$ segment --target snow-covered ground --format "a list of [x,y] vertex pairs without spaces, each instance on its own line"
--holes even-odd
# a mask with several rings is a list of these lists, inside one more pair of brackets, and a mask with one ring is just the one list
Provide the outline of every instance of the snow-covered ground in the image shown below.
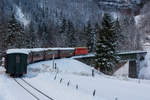
[[[33,64],[29,65],[28,68],[28,74],[23,77],[24,79],[43,92],[51,97],[55,100],[150,100],[150,81],[148,80],[139,80],[126,78],[122,78],[112,77],[104,75],[101,73],[95,72],[95,77],[92,77],[91,72],[92,74],[92,68],[87,65],[80,62],[71,58],[64,58],[66,59],[61,59],[53,61],[56,63],[56,69],[52,66],[55,65],[52,61],[46,61]],[[4,68],[0,68],[0,100],[33,100],[35,99],[22,88],[11,78],[7,75],[6,76]],[[94,90],[96,90],[95,95],[96,96],[92,96]],[[57,76],[55,81],[54,78],[55,76]],[[67,85],[69,81],[69,86],[67,86]],[[60,83],[61,78],[62,82]],[[75,88],[78,86],[78,89]]]
[[128,62],[125,64],[114,73],[114,76],[121,76],[128,77],[129,73],[129,62]]

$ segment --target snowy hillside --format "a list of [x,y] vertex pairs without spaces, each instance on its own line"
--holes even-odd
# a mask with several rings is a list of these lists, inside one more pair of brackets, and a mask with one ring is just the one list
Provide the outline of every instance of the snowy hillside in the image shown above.
[[[142,37],[138,37],[143,33],[139,34],[136,28],[135,29],[134,16],[132,15],[138,15],[140,12],[140,8],[141,10],[144,5],[146,0],[1,0],[0,5],[0,32],[2,43],[0,43],[0,49],[13,48],[17,48],[19,47],[13,44],[17,44],[13,42],[11,47],[8,46],[6,42],[3,42],[8,38],[5,32],[9,29],[8,28],[7,25],[10,21],[13,15],[14,15],[14,19],[18,22],[16,23],[21,23],[20,28],[24,28],[24,36],[23,34],[24,40],[22,41],[27,41],[32,39],[32,43],[29,43],[23,42],[27,45],[22,45],[18,48],[47,47],[77,47],[77,46],[81,47],[86,46],[88,38],[89,38],[88,32],[86,32],[88,24],[92,24],[90,25],[93,30],[101,27],[101,23],[102,19],[104,13],[110,13],[110,16],[111,14],[113,18],[118,18],[122,30],[121,35],[123,35],[125,40],[120,42],[120,47],[119,48],[123,50],[130,50],[141,49],[140,46],[140,41],[135,41],[140,39]],[[74,42],[74,46],[71,45],[70,39],[68,39],[68,34],[70,33],[74,33],[73,38]],[[62,34],[60,30],[64,30],[62,26],[65,25],[65,30]],[[94,29],[94,27],[97,23],[98,27]],[[124,43],[130,45],[125,47]],[[93,32],[97,35],[98,35],[97,31]],[[68,30],[70,30],[73,32],[68,32]],[[68,27],[68,26],[72,26],[73,27]],[[67,28],[72,28],[70,29]]]
[[[68,58],[65,59],[55,60],[56,65],[56,69],[51,65],[53,65],[53,61],[46,61],[33,64],[29,65],[28,68],[28,74],[23,77],[23,78],[37,88],[42,91],[55,100],[150,100],[150,81],[146,81],[146,83],[144,80],[139,82],[137,80],[129,79],[124,80],[122,79],[118,79],[115,77],[110,77],[96,72],[95,77],[91,77],[91,72],[92,68],[76,60]],[[34,100],[34,98],[29,94],[21,87],[11,78],[7,75],[5,73],[3,68],[0,68],[0,91],[4,91],[0,93],[0,100]],[[95,92],[95,96],[93,96],[93,91],[96,90]],[[56,75],[57,72],[57,76],[56,79],[54,79]],[[69,81],[69,85],[67,87],[67,85]],[[42,100],[48,100],[43,98]],[[59,81],[62,80],[61,82]]]

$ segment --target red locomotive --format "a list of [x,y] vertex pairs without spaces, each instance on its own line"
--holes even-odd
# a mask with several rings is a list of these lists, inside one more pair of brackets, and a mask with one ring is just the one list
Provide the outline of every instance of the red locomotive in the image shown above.
[[75,56],[80,55],[84,55],[88,54],[88,52],[87,48],[83,47],[79,47],[81,48],[75,48],[75,52],[74,50]]

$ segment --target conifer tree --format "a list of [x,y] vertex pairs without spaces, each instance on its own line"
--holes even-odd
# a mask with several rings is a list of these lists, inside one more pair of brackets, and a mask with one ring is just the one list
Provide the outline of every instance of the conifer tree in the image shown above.
[[26,41],[24,37],[25,35],[24,29],[22,27],[16,20],[14,14],[12,14],[10,21],[8,23],[7,32],[5,34],[5,40],[4,40],[7,45],[8,48],[19,48],[27,46],[26,45]]
[[87,45],[89,52],[95,52],[96,50],[96,48],[97,36],[99,28],[98,23],[94,24],[96,25],[92,27],[92,26],[89,21],[88,24],[86,28],[85,27],[85,32],[87,35]]
[[115,64],[117,61],[116,51],[117,41],[117,34],[114,21],[113,20],[109,14],[104,14],[104,16],[102,22],[102,27],[99,32],[99,38],[97,43],[96,56],[96,66],[100,68],[100,71],[105,72],[103,73],[109,74],[113,72],[113,68]]
[[62,21],[60,28],[60,31],[58,32],[63,33],[67,30],[66,29],[67,22],[65,18],[63,18]]
[[68,28],[67,32],[68,46],[71,47],[75,47],[76,45],[75,31],[73,24],[69,19],[68,21],[68,25],[66,26],[68,26],[67,30]]
[[99,26],[98,23],[96,23],[93,29],[92,40],[92,45],[93,43],[92,48],[93,48],[92,51],[95,52],[96,50],[97,38],[99,30]]
[[7,45],[4,40],[6,39],[6,34],[7,30],[6,26],[7,28],[7,23],[0,23],[0,33],[1,37],[0,38],[1,42],[0,45],[1,49],[5,51],[6,48],[7,50]]
[[67,29],[67,22],[65,18],[63,18],[61,23],[59,31],[60,37],[61,41],[62,39],[62,43],[63,45],[61,46],[66,46],[67,44],[67,31],[66,33]]
[[120,42],[124,42],[124,38],[126,38],[121,34],[122,30],[121,32],[121,27],[119,21],[119,19],[117,18],[114,24],[115,24],[116,37],[117,41],[116,39],[117,42],[116,42],[118,46],[117,45],[116,49],[119,49],[120,45],[121,46]]
[[39,39],[36,41],[39,41],[39,47],[46,47],[48,43],[48,34],[47,27],[45,23],[41,23],[43,24],[39,24],[38,27],[38,35]]
[[87,45],[89,52],[92,52],[93,46],[93,40],[92,42],[93,34],[93,30],[91,25],[89,21],[88,24],[85,30],[85,32],[87,35]]
[[42,38],[42,47],[46,47],[48,43],[48,31],[46,30],[48,30],[46,25],[44,24],[46,23],[43,23],[42,28],[42,35],[41,40]]
[[35,32],[33,27],[33,23],[31,22],[29,26],[29,30],[27,36],[27,44],[28,42],[27,46],[28,48],[32,48],[36,47],[36,43],[38,38],[36,37]]

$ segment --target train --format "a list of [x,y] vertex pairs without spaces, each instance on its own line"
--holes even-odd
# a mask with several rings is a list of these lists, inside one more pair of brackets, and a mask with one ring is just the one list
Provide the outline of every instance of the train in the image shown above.
[[74,56],[84,55],[88,54],[88,51],[86,47],[80,47],[76,48],[53,48],[45,50],[39,51],[34,51],[34,50],[29,53],[28,58],[27,60],[28,64],[40,61],[43,61],[52,59],[54,57],[56,59],[62,58],[66,58]]
[[4,66],[6,70],[6,73],[10,74],[12,76],[19,77],[17,76],[22,76],[22,75],[27,73],[27,65],[30,64],[37,62],[42,61],[50,60],[56,58],[54,59],[67,58],[74,56],[87,55],[88,53],[88,49],[85,47],[77,47],[75,48],[48,48],[32,49],[11,49],[6,51],[4,58],[5,58],[5,62]]

